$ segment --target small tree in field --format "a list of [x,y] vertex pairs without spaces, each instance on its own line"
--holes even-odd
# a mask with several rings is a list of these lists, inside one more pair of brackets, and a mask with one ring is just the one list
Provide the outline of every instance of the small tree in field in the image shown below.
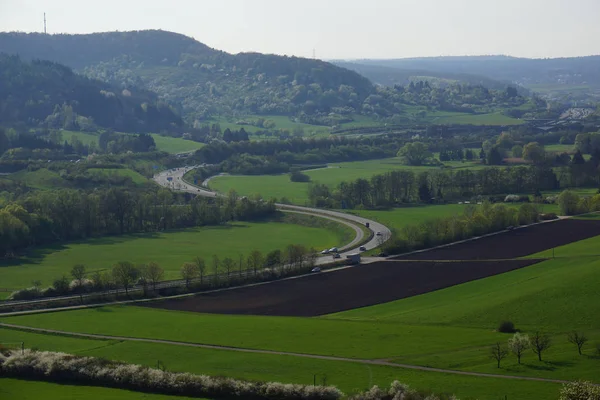
[[545,334],[543,334],[538,331],[532,336],[530,341],[532,348],[533,352],[537,354],[539,361],[542,361],[542,353],[546,350],[551,347],[551,340],[549,336]]
[[508,340],[508,346],[512,353],[516,355],[518,360],[518,364],[521,364],[521,358],[523,354],[530,346],[530,341],[528,335],[523,335],[519,333],[515,333],[513,337]]
[[214,284],[218,284],[219,280],[218,269],[219,271],[220,262],[219,258],[217,255],[213,255],[212,259],[213,275],[213,282]]
[[230,273],[232,269],[233,269],[235,265],[235,261],[232,259],[228,257],[222,260],[222,265],[225,269],[227,274],[227,278],[228,282],[230,278]]
[[146,265],[145,274],[144,278],[152,285],[154,291],[156,291],[156,284],[164,279],[164,271],[156,262],[151,262]]
[[509,352],[506,348],[502,347],[500,343],[498,342],[490,348],[490,356],[497,361],[497,368],[500,368],[501,361],[505,358],[506,358]]
[[76,264],[78,265],[73,266],[71,270],[71,275],[75,281],[80,295],[80,301],[83,302],[82,296],[83,294],[83,287],[86,273],[86,269],[84,265],[80,264]]
[[115,264],[112,269],[112,275],[116,284],[123,286],[126,292],[126,295],[128,295],[128,290],[135,283],[139,276],[139,270],[130,262],[122,261]]
[[568,341],[573,344],[577,346],[579,355],[582,355],[582,349],[584,345],[588,340],[584,333],[575,331],[574,331],[568,334]]
[[200,257],[196,257],[194,260],[194,262],[198,270],[200,277],[200,282],[202,285],[203,281],[203,277],[206,270],[206,263],[204,259]]
[[180,272],[182,277],[185,281],[186,288],[189,289],[191,281],[197,277],[199,273],[198,274],[198,269],[195,263],[184,263],[182,267]]

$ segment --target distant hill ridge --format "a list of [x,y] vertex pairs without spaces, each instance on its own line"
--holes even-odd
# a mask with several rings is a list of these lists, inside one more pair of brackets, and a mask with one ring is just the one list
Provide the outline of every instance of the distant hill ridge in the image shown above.
[[98,33],[81,35],[25,33],[0,33],[0,52],[19,55],[24,59],[45,59],[65,64],[90,77],[107,81],[125,88],[131,85],[142,86],[157,92],[174,104],[181,104],[182,111],[192,118],[203,118],[217,114],[253,113],[290,115],[303,112],[307,114],[327,113],[336,108],[348,107],[359,110],[364,100],[376,91],[372,83],[357,73],[320,60],[252,53],[231,54],[211,48],[193,39],[180,34],[156,30]]

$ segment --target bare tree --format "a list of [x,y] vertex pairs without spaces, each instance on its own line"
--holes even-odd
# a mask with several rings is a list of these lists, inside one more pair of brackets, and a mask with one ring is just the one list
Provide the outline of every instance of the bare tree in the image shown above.
[[518,359],[518,363],[521,364],[521,358],[524,352],[530,347],[530,343],[528,335],[522,335],[517,332],[513,337],[508,340],[508,346],[512,353],[516,355]]
[[197,277],[199,273],[198,270],[197,265],[194,263],[184,263],[181,268],[181,275],[185,282],[186,287],[189,291],[191,281]]
[[579,355],[582,355],[582,349],[584,345],[588,340],[584,333],[575,331],[574,331],[568,334],[568,341],[573,344],[577,346]]
[[203,277],[206,269],[206,263],[204,259],[200,257],[196,257],[194,260],[194,262],[198,270],[198,272],[200,276],[200,282],[202,285],[203,281]]
[[135,283],[139,276],[139,270],[130,262],[122,261],[115,264],[112,269],[112,275],[116,284],[123,286],[126,292],[126,295],[128,295],[128,289]]
[[77,264],[72,267],[71,271],[71,275],[75,281],[80,295],[80,302],[84,303],[83,302],[82,295],[83,297],[83,287],[86,273],[86,269],[84,265],[80,264]]
[[542,353],[546,350],[551,347],[551,338],[547,335],[536,331],[532,337],[530,341],[532,348],[533,352],[537,354],[539,361],[542,361]]
[[497,368],[500,368],[500,364],[503,359],[507,357],[508,353],[509,353],[507,348],[502,347],[500,343],[498,342],[490,348],[490,356],[497,361]]
[[156,284],[164,279],[164,271],[158,264],[154,262],[150,262],[146,267],[145,272],[145,278],[152,286],[154,291],[156,291]]

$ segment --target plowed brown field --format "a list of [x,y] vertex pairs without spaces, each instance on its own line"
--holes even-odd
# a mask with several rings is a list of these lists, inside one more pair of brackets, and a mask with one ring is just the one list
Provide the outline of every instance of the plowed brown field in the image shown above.
[[149,303],[145,306],[168,309],[208,313],[295,316],[316,316],[383,303],[428,292],[517,269],[539,262],[541,260],[520,260],[516,261],[488,262],[483,261],[465,262],[418,262],[384,261],[345,269],[328,273],[319,273],[309,276],[266,284],[202,294],[192,297]]

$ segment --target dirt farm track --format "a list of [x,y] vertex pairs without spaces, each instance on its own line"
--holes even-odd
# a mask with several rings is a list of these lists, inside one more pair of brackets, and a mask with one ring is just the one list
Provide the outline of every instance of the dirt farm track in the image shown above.
[[310,276],[255,286],[202,294],[192,297],[146,303],[148,307],[208,313],[291,316],[316,316],[378,304],[413,296],[529,266],[541,261],[536,259],[513,259],[562,245],[600,235],[600,221],[590,220],[564,220],[528,227],[446,247],[399,257],[395,260],[387,260],[328,273],[316,273]]

